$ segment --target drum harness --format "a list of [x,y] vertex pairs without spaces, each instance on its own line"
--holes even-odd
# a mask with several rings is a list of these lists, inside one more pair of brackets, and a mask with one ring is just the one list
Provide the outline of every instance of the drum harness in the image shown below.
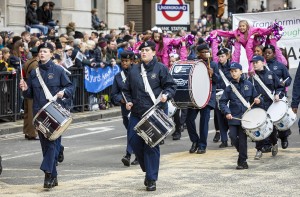
[[266,86],[261,80],[257,74],[254,74],[253,77],[253,79],[257,81],[259,84],[264,90],[270,98],[272,100],[274,100],[274,94],[272,94],[271,90],[267,89],[269,88],[267,87]]

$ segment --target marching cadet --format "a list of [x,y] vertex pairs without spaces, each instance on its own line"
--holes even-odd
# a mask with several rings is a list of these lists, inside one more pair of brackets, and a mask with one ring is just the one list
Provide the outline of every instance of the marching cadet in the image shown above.
[[[242,71],[242,66],[238,63],[232,62],[230,66],[230,71],[232,78],[230,86],[227,86],[220,100],[220,105],[221,111],[225,114],[228,121],[229,128],[230,132],[230,137],[234,145],[239,153],[236,170],[248,169],[247,158],[248,158],[247,153],[247,136],[244,130],[241,125],[241,121],[240,120],[247,109],[243,104],[241,100],[242,98],[246,100],[246,102],[251,102],[254,100],[255,104],[260,104],[262,99],[256,98],[258,95],[254,87],[251,82],[247,80],[242,77],[243,72]],[[228,107],[226,103],[230,102]]]
[[[209,63],[209,58],[210,54],[208,45],[206,44],[202,44],[197,47],[198,57],[198,59],[203,60],[208,66],[208,73],[212,81],[212,90],[210,99],[208,103],[204,108],[200,109],[188,109],[186,120],[186,123],[189,136],[192,143],[192,145],[189,151],[191,153],[193,153],[197,151],[198,154],[202,154],[206,153],[207,142],[208,132],[208,126],[210,118],[210,111],[215,108],[216,98],[216,85],[219,81],[219,74],[218,70],[217,65],[215,62],[211,61]],[[197,134],[195,120],[199,112],[200,112],[200,124],[199,135]]]
[[[267,93],[261,85],[252,77],[249,79],[253,84],[258,94],[261,94],[264,101],[263,108],[267,111],[270,106],[273,102],[273,100],[278,103],[279,99],[279,94],[284,93],[284,89],[281,85],[280,87],[280,82],[276,74],[271,71],[266,69],[264,66],[264,57],[259,55],[253,57],[251,61],[253,64],[255,73],[259,78],[272,93],[275,92],[274,98],[270,98]],[[273,127],[273,131],[269,137],[268,137],[272,146],[271,150],[272,154],[272,156],[276,156],[278,152],[277,135],[277,131],[275,127]],[[257,141],[256,143],[256,147],[257,151],[255,156],[254,159],[259,160],[262,156],[262,149],[265,143],[266,139],[265,140]]]
[[[127,76],[131,66],[133,62],[134,54],[132,51],[127,50],[120,53],[121,59],[121,66],[122,71],[115,76],[112,88],[112,91],[111,96],[114,103],[117,104],[121,105],[121,109],[123,121],[123,125],[124,125],[127,131],[127,138],[128,136],[128,131],[129,115],[130,111],[126,109],[126,101],[123,95],[122,91],[126,82]],[[127,140],[126,154],[121,160],[124,165],[129,167],[130,163],[131,155],[134,152],[128,142],[128,137]],[[133,165],[137,165],[138,163],[137,158],[135,158],[135,159],[131,164]]]
[[[276,59],[275,48],[273,45],[266,45],[263,50],[264,56],[266,60],[267,64],[267,68],[276,74],[280,81],[282,86],[286,88],[287,87],[291,84],[292,79],[285,65],[281,63]],[[288,146],[288,137],[291,133],[291,130],[289,129],[287,130],[278,132],[278,136],[281,140],[281,145],[283,149],[286,149]],[[285,97],[286,95],[286,90],[285,92]]]
[[[217,91],[224,90],[228,84],[226,85],[227,82],[223,81],[226,80],[231,81],[232,78],[230,72],[230,68],[229,53],[230,53],[229,49],[225,48],[221,48],[218,52],[217,54],[219,59],[218,66],[219,71],[221,79],[217,85]],[[219,146],[219,148],[223,148],[228,147],[228,138],[227,133],[229,128],[228,123],[228,121],[225,116],[220,110],[219,104],[217,101],[217,105],[214,110],[214,113],[216,113],[217,119],[217,121],[219,125],[221,140],[222,143]],[[221,75],[221,71],[225,75],[223,76]],[[224,76],[227,79],[223,79]]]
[[[127,100],[126,109],[131,111],[128,129],[128,133],[129,142],[139,162],[141,169],[146,173],[144,183],[147,191],[156,191],[156,182],[158,178],[160,151],[159,145],[152,148],[134,131],[134,128],[142,118],[142,115],[150,109],[154,104],[149,92],[153,93],[154,97],[157,98],[162,93],[160,101],[163,105],[162,108],[167,109],[167,100],[174,97],[176,89],[176,84],[173,79],[166,66],[161,63],[159,63],[155,55],[156,54],[155,47],[155,43],[151,41],[146,41],[138,48],[141,52],[141,63],[137,65],[133,65],[129,73],[124,90],[124,93]],[[148,86],[144,87],[144,80],[147,80],[151,89],[150,91]],[[143,66],[145,71],[141,76],[142,68]]]
[[[300,63],[299,63],[295,77],[293,85],[292,98],[291,106],[294,113],[297,114],[298,108],[298,106],[300,102]],[[300,118],[298,122],[299,134],[300,132]]]

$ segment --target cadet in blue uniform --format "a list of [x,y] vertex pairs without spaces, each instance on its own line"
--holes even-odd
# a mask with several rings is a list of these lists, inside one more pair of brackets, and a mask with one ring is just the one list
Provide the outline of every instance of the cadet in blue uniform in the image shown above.
[[[275,98],[271,99],[262,87],[254,78],[250,78],[249,80],[253,83],[256,90],[258,94],[261,94],[264,101],[263,108],[267,111],[270,106],[273,102],[273,99],[275,102],[279,101],[279,95],[283,93],[284,95],[284,89],[280,84],[280,82],[276,74],[271,71],[267,70],[264,66],[264,57],[257,55],[259,56],[253,56],[252,60],[254,68],[256,74],[270,91],[275,93],[274,97]],[[278,152],[277,135],[277,129],[273,126],[273,131],[269,137],[268,138],[272,146],[271,150],[272,154],[272,156],[276,156]],[[265,140],[257,141],[256,143],[256,147],[257,151],[254,159],[259,160],[262,156],[262,149],[265,144],[266,138]]]
[[[291,83],[292,79],[288,71],[287,67],[283,64],[277,61],[276,58],[275,51],[275,47],[272,45],[266,45],[263,50],[265,59],[266,59],[268,68],[277,75],[277,76],[281,82],[281,85],[284,87],[288,87]],[[280,131],[278,132],[278,136],[281,140],[281,145],[283,149],[286,149],[288,146],[288,137],[292,131],[289,129],[285,131]],[[286,93],[285,91],[285,95],[287,96]]]
[[[40,61],[38,66],[42,77],[51,94],[58,96],[57,102],[63,105],[62,98],[71,98],[73,89],[72,88],[72,84],[69,79],[66,73],[62,67],[54,64],[51,59],[53,55],[53,46],[49,43],[46,42],[38,47]],[[42,149],[43,155],[43,160],[40,168],[45,174],[44,184],[44,188],[51,188],[58,185],[57,180],[57,175],[56,164],[57,160],[56,153],[56,146],[58,142],[58,139],[53,141],[48,140],[44,135],[44,134],[39,131],[38,133]],[[25,80],[21,80],[20,84],[20,88],[24,91],[24,96],[29,98],[33,98],[33,115],[34,117],[42,107],[48,103],[44,92],[36,75],[36,70],[32,70],[26,84]]]
[[[233,90],[231,86],[227,86],[220,100],[220,105],[221,111],[225,114],[228,121],[229,128],[230,132],[230,137],[233,144],[236,148],[239,153],[236,169],[240,170],[243,169],[248,169],[247,158],[248,158],[247,153],[247,136],[244,130],[241,126],[241,121],[233,118],[238,118],[240,119],[247,109],[236,95]],[[230,67],[231,71],[232,80],[231,82],[236,88],[243,98],[248,102],[254,101],[257,105],[262,101],[258,98],[254,98],[258,96],[258,95],[254,87],[251,82],[241,77],[243,73],[242,70],[242,66],[238,63],[232,62]],[[228,107],[226,103],[230,102]]]
[[[292,98],[291,106],[294,113],[297,114],[298,108],[300,101],[300,63],[299,63],[296,73],[293,85]],[[298,122],[299,134],[300,132],[300,118]]]
[[[228,121],[225,116],[220,110],[219,106],[216,106],[214,110],[214,113],[216,113],[217,121],[219,125],[221,140],[222,143],[218,146],[221,148],[229,147],[228,146],[228,137],[227,133],[229,128],[228,123]],[[223,48],[219,50],[217,54],[219,58],[218,67],[220,73],[221,70],[228,81],[231,81],[232,79],[230,72],[230,68],[229,53],[230,53],[229,49],[225,48]],[[226,85],[223,79],[220,74],[220,78],[221,78],[218,84],[217,85],[217,89],[218,91],[223,90],[225,90],[226,86]],[[218,105],[218,103],[215,104]]]
[[[129,119],[128,114],[129,116],[130,111],[126,109],[126,101],[122,95],[122,91],[125,85],[127,76],[131,66],[133,62],[134,53],[131,51],[124,51],[120,53],[121,60],[121,64],[122,70],[115,76],[112,88],[111,96],[114,103],[120,105],[121,105],[121,109],[123,121],[123,125],[125,126],[127,133],[128,131],[128,127]],[[128,142],[128,138],[127,141],[126,154],[121,160],[125,166],[130,166],[130,164],[131,155],[133,152],[131,147]],[[137,165],[138,163],[137,158],[135,158],[135,159],[131,164],[133,165]],[[128,132],[127,135],[128,137]]]
[[170,99],[175,95],[176,85],[166,66],[158,62],[155,56],[155,43],[151,41],[146,41],[140,46],[139,50],[141,51],[141,64],[137,65],[133,65],[129,73],[124,90],[125,96],[128,102],[126,105],[127,110],[131,110],[131,114],[129,122],[128,132],[129,142],[132,147],[135,154],[138,159],[141,168],[146,174],[144,183],[147,191],[152,191],[156,190],[156,182],[158,177],[160,154],[159,144],[153,148],[152,148],[146,144],[144,140],[134,131],[134,128],[141,119],[143,114],[153,106],[154,104],[148,92],[146,92],[141,72],[141,65],[143,65],[147,73],[147,78],[156,99],[162,91],[161,101],[163,104],[162,108],[167,108],[167,104],[165,102]]
[[[219,81],[220,78],[219,75],[217,64],[215,62],[211,61],[208,63],[208,58],[210,54],[208,45],[206,44],[202,44],[197,47],[198,57],[198,59],[203,60],[207,64],[211,63],[210,64],[210,68],[208,68],[208,72],[212,81],[212,90],[210,99],[208,103],[204,108],[200,109],[188,109],[186,120],[186,123],[189,136],[192,143],[192,145],[189,151],[191,153],[193,153],[197,151],[198,154],[202,154],[206,153],[207,142],[208,132],[208,126],[210,118],[210,111],[215,108],[216,98],[216,85]],[[199,135],[197,134],[195,120],[199,112],[200,112],[200,122]]]

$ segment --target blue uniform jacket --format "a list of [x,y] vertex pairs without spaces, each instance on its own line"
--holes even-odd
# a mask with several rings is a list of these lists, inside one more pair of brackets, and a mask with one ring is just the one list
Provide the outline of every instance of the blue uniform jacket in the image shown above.
[[[60,66],[56,65],[50,60],[45,64],[41,64],[39,61],[39,66],[41,75],[44,81],[50,92],[53,96],[57,94],[61,90],[65,89],[64,93],[64,97],[67,98],[72,98],[73,89],[72,84],[63,68]],[[48,100],[47,100],[41,85],[36,75],[36,70],[32,70],[30,73],[30,76],[27,81],[28,90],[24,92],[24,96],[28,98],[33,98],[33,114],[35,117],[35,115],[44,105],[48,103]],[[61,99],[57,99],[57,102],[64,106],[64,104]]]
[[[265,68],[261,71],[255,71],[261,80],[272,93],[276,92],[275,93],[276,95],[280,94],[282,97],[284,94],[284,87],[280,85],[280,82],[277,76],[274,72],[270,71]],[[252,82],[258,94],[262,94],[262,97],[264,101],[263,107],[266,111],[273,102],[273,100],[269,97],[265,91],[254,78],[250,77],[249,80],[250,81]]]
[[[238,118],[242,118],[242,116],[247,109],[232,90],[231,86],[227,86],[220,100],[220,108],[221,110],[225,115],[230,114],[234,117]],[[251,104],[253,102],[254,98],[258,96],[258,94],[255,89],[255,88],[251,82],[242,78],[241,78],[239,82],[232,80],[231,82],[237,89],[245,100]],[[228,124],[231,125],[241,125],[241,121],[233,119],[229,120],[228,119]],[[261,104],[263,99],[260,96]],[[229,103],[229,108],[227,105],[228,101]]]
[[[132,66],[129,72],[125,87],[124,88],[124,93],[126,98],[128,102],[132,102],[133,106],[131,109],[131,114],[137,117],[142,117],[143,114],[154,105],[149,94],[145,92],[145,88],[141,74],[141,68],[140,64],[136,65],[132,65]],[[143,64],[145,68],[147,73],[147,77],[152,90],[156,98],[158,97],[161,92],[164,94],[168,94],[168,99],[172,99],[175,94],[176,88],[176,84],[173,79],[169,72],[167,67],[161,63],[160,64],[157,60],[155,56],[152,61],[148,63],[148,65]]]
[[267,64],[268,68],[276,74],[280,81],[283,81],[287,79],[288,77],[288,80],[286,81],[284,86],[287,87],[291,84],[292,80],[292,79],[288,71],[287,67],[283,64],[279,62],[274,58],[274,59],[267,61]]
[[[231,81],[232,79],[230,71],[230,61],[228,60],[223,66],[219,61],[218,65],[218,69],[222,71],[227,79],[229,80],[227,81]],[[225,83],[222,78],[220,74],[220,80],[218,84],[217,85],[217,89],[221,89],[225,90],[226,86]]]
[[293,85],[292,98],[291,107],[294,108],[298,108],[298,106],[300,102],[300,63],[299,63],[296,73]]

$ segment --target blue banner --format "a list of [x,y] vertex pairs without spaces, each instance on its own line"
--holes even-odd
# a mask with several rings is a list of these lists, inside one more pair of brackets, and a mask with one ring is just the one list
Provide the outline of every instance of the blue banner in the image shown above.
[[113,84],[114,76],[118,73],[120,72],[120,67],[118,65],[111,67],[112,66],[107,66],[104,68],[93,68],[86,66],[85,67],[85,87],[87,91],[87,92],[96,93],[97,93],[112,85]]

